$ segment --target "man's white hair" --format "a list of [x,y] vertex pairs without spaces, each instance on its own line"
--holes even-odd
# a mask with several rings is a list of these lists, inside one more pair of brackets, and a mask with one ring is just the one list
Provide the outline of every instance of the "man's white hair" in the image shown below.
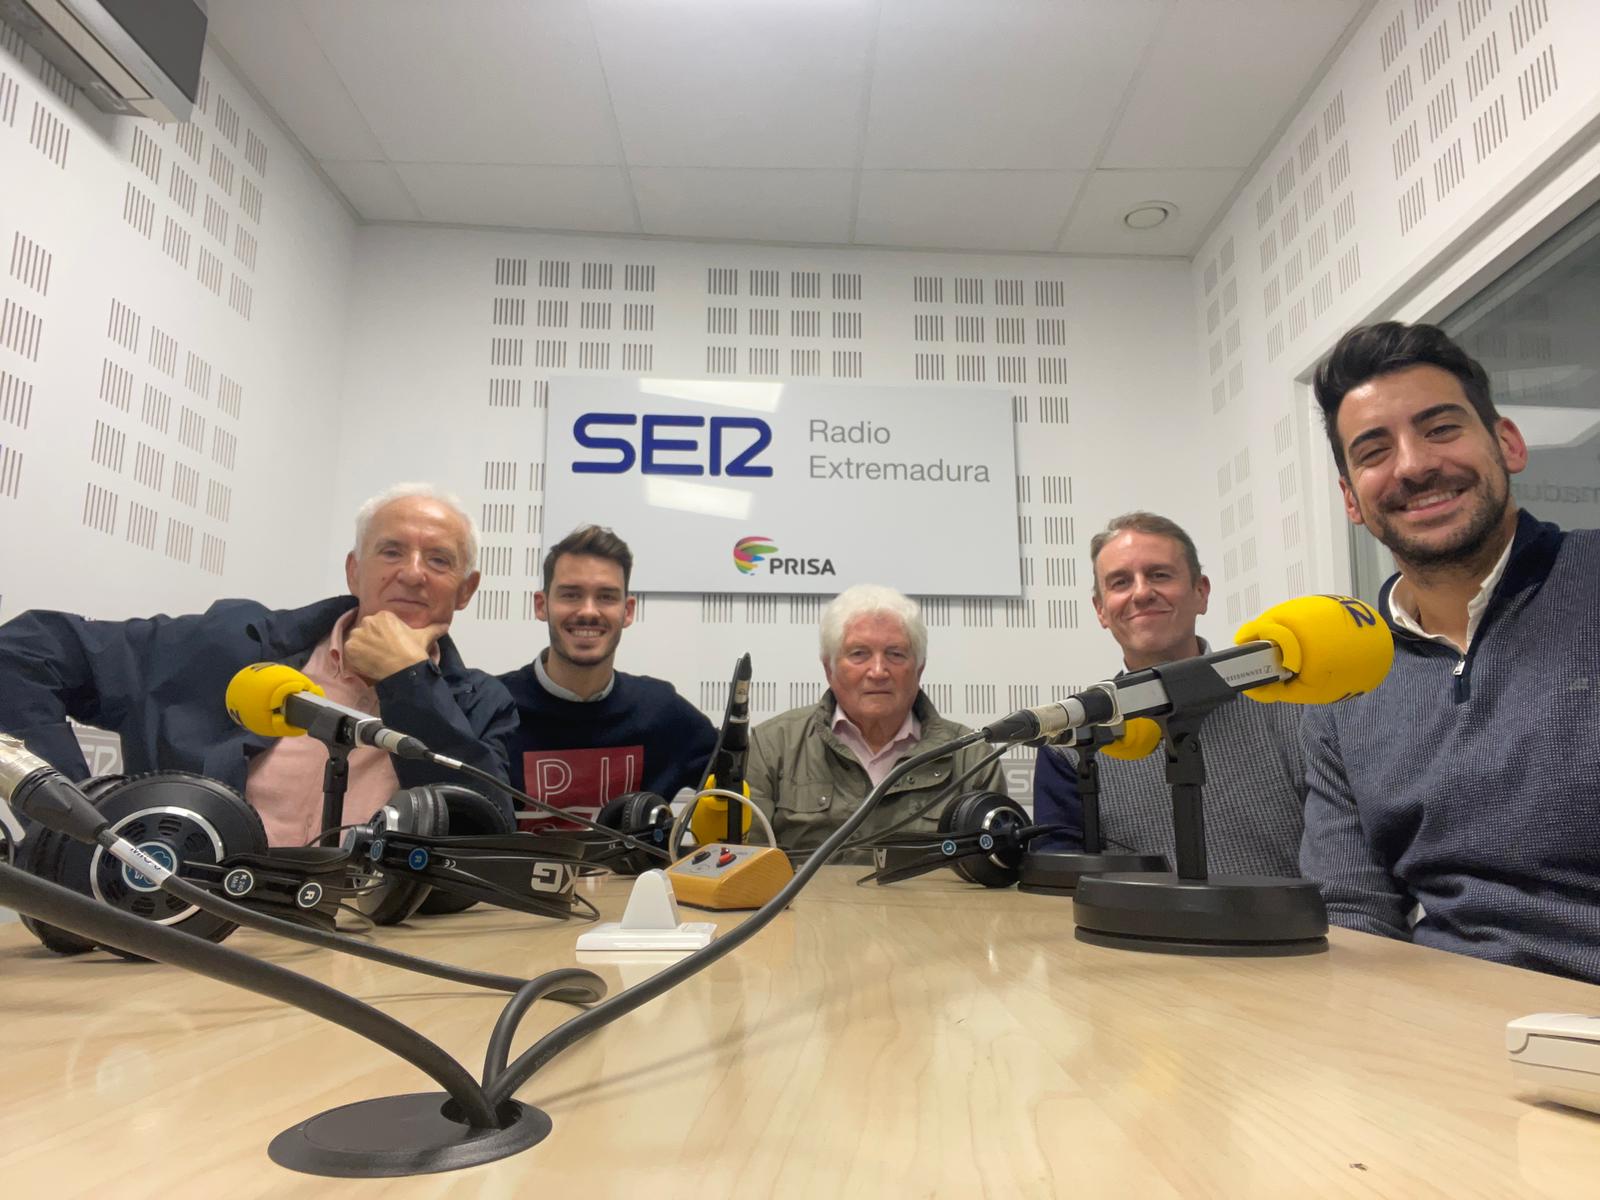
[[361,505],[356,514],[354,552],[359,559],[373,519],[382,508],[396,501],[409,498],[421,498],[435,501],[450,510],[461,519],[466,533],[462,547],[465,568],[468,572],[475,568],[479,545],[479,533],[475,522],[458,497],[427,482],[403,482],[395,485],[371,497]]
[[875,584],[859,584],[846,589],[833,599],[823,611],[820,623],[820,637],[823,660],[830,665],[836,663],[846,630],[853,621],[861,617],[881,614],[894,617],[902,624],[919,668],[925,666],[927,654],[927,631],[917,603],[896,589]]

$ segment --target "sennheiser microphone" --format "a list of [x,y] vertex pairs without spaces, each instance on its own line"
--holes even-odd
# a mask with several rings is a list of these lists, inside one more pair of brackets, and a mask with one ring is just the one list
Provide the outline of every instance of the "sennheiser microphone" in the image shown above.
[[328,700],[319,686],[301,672],[280,663],[258,663],[241,669],[231,680],[226,691],[226,707],[233,721],[260,736],[279,737],[308,734],[325,743],[349,747],[374,747],[401,758],[427,759],[429,750],[421,740],[388,728],[376,717]]
[[469,763],[434,752],[420,739],[389,729],[376,718],[326,699],[320,687],[299,671],[279,663],[259,663],[241,669],[229,683],[225,699],[230,718],[243,727],[266,738],[309,734],[324,742],[340,746],[371,746],[403,758],[424,760],[463,773],[561,818],[573,821],[663,859],[664,851],[621,832],[610,830],[581,815],[546,804]]
[[1115,758],[1132,761],[1144,758],[1154,751],[1162,740],[1162,730],[1154,720],[1143,717],[1135,717],[1121,723],[1107,726],[1082,726],[1062,732],[1053,739],[1053,744],[1074,750],[1089,749]]
[[1137,717],[1163,717],[1175,711],[1162,672],[1202,669],[1209,672],[1216,687],[1264,702],[1326,704],[1366,692],[1381,683],[1393,661],[1393,642],[1389,629],[1368,604],[1350,597],[1317,594],[1287,601],[1240,628],[1236,645],[1193,658],[1123,675],[1051,704],[1018,711],[982,730],[988,742],[1009,742]]
[[[985,728],[986,739],[995,742],[1054,735],[1088,725],[1110,724],[1136,716],[1157,717],[1172,711],[1167,689],[1155,668],[1122,675],[1054,703],[1021,710]],[[1179,661],[1207,665],[1224,685],[1236,692],[1294,677],[1284,670],[1277,646],[1262,640]]]

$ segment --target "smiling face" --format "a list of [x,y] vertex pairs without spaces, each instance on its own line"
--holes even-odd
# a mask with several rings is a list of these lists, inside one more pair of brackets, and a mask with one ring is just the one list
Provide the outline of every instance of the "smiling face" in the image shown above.
[[438,623],[449,624],[454,612],[465,608],[478,586],[479,574],[465,561],[466,525],[460,515],[438,501],[413,495],[387,503],[374,514],[365,532],[364,544],[346,557],[346,572],[348,589],[358,598],[358,618],[382,611],[392,612],[408,625],[417,629]]
[[868,613],[851,620],[845,627],[835,662],[823,662],[826,677],[839,708],[858,728],[898,728],[912,708],[918,692],[922,671],[906,629],[899,618],[887,613]]
[[1367,526],[1403,566],[1418,570],[1491,564],[1514,531],[1517,510],[1510,500],[1509,476],[1527,466],[1527,447],[1515,425],[1503,417],[1489,430],[1472,408],[1457,378],[1441,368],[1423,364],[1377,377],[1347,392],[1339,407],[1336,427],[1345,452],[1347,476],[1339,480],[1349,520]]
[[1096,589],[1092,599],[1100,624],[1109,631],[1123,649],[1125,665],[1134,670],[1198,654],[1195,630],[1197,617],[1207,611],[1210,586],[1206,575],[1192,578],[1183,547],[1172,537],[1126,529],[1105,542],[1095,560]]
[[579,669],[609,668],[619,643],[622,630],[632,623],[637,600],[626,593],[622,565],[606,558],[591,555],[561,554],[554,564],[549,590],[535,593],[535,616],[548,623],[551,655]]

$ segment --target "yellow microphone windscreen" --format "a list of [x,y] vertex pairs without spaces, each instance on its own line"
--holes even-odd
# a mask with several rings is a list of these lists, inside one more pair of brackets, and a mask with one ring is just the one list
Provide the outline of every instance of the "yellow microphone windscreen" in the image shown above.
[[1118,759],[1133,760],[1145,758],[1161,744],[1162,734],[1160,727],[1153,719],[1136,717],[1126,721],[1121,735],[1114,741],[1100,748],[1100,752]]
[[[689,821],[689,827],[699,845],[707,845],[723,841],[727,833],[727,806],[734,802],[722,796],[701,796]],[[747,834],[752,825],[752,814],[748,805],[741,805],[742,815],[741,829]],[[705,786],[711,788],[716,786],[715,776],[710,776]],[[740,790],[748,798],[749,789],[747,781]]]
[[1285,667],[1295,673],[1295,678],[1250,689],[1244,694],[1258,701],[1309,704],[1331,703],[1375,689],[1385,679],[1393,660],[1393,638],[1387,624],[1372,607],[1357,598],[1332,595],[1310,595],[1283,602],[1239,628],[1235,642],[1268,641],[1278,647]]
[[306,729],[286,723],[283,709],[288,696],[303,691],[324,695],[323,689],[299,671],[280,663],[256,663],[237,672],[227,687],[225,700],[228,713],[236,723],[261,736],[276,737],[304,735]]

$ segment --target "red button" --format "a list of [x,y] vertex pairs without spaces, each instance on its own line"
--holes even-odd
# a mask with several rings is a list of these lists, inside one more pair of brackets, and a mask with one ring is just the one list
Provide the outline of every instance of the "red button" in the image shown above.
[[726,866],[734,861],[735,855],[732,851],[724,850],[719,856],[716,864],[720,867]]

